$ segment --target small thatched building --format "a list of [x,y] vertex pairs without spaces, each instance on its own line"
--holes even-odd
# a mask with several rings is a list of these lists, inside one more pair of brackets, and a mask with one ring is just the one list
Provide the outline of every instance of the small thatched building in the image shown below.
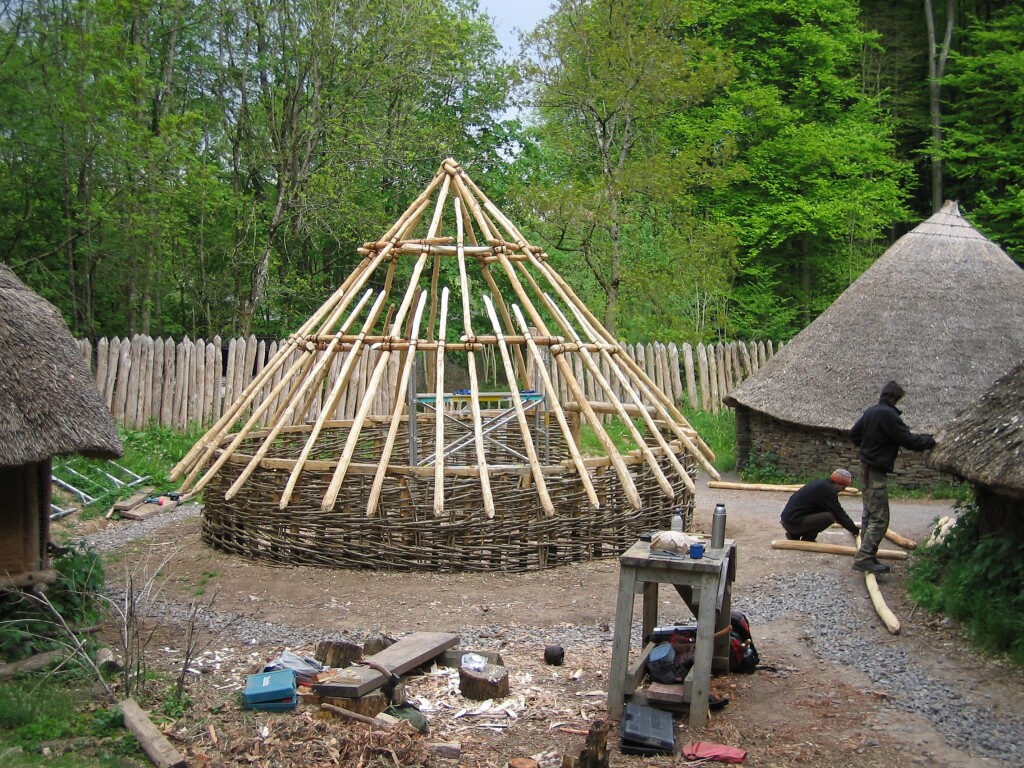
[[76,344],[58,310],[27,287],[6,265],[0,265],[0,355],[5,363],[0,368],[0,575],[5,583],[23,586],[47,580],[52,456],[75,453],[98,458],[116,458],[123,452],[112,418],[101,399],[94,378],[81,358]]
[[[847,438],[849,429],[865,408],[877,401],[882,385],[891,378],[900,382],[908,393],[899,405],[912,432],[933,434],[1024,356],[1024,271],[1000,248],[979,233],[963,218],[955,202],[947,202],[942,209],[896,242],[824,312],[725,400],[736,409],[738,465],[773,464],[784,472],[797,476],[828,472],[836,465],[856,466],[856,451]],[[937,481],[940,474],[919,454],[904,452],[897,464],[896,482],[905,487],[927,486]]]
[[1009,535],[1024,543],[1024,390],[1024,361],[999,379],[988,392],[962,412],[939,433],[939,445],[930,453],[929,463],[937,469],[960,477],[974,485],[976,500],[980,510],[982,534]]

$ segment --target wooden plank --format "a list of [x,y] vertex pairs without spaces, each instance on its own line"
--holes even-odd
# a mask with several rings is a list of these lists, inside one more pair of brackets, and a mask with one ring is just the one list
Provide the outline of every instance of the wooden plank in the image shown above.
[[[366,659],[396,675],[400,675],[436,657],[459,643],[459,636],[451,633],[416,632]],[[377,669],[361,665],[354,665],[345,669],[343,673],[347,678],[358,679],[358,683],[347,681],[334,684],[315,684],[311,686],[314,693],[322,696],[352,698],[357,697],[382,686],[388,681],[389,677]]]
[[684,701],[684,683],[668,684],[653,682],[649,685],[646,695],[649,702],[660,702],[676,704],[682,704]]
[[116,512],[121,512],[133,509],[143,503],[152,493],[154,489],[151,487],[129,497],[129,498],[120,500],[114,503],[111,509]]
[[133,699],[129,698],[120,703],[125,725],[136,737],[143,750],[153,763],[160,768],[187,768],[187,762],[174,748],[171,744],[150,720],[147,714]]
[[150,518],[162,511],[171,509],[177,506],[178,502],[172,500],[167,496],[160,497],[162,504],[153,502],[140,504],[133,508],[119,512],[120,516],[125,519],[136,520],[145,520]]

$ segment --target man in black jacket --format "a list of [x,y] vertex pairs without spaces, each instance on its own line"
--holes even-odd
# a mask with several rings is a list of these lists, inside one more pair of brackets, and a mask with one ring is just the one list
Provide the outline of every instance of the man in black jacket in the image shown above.
[[883,386],[879,402],[867,409],[851,429],[851,441],[860,448],[858,455],[864,471],[862,535],[861,545],[854,558],[853,566],[856,570],[878,574],[887,572],[891,569],[877,560],[877,550],[888,529],[890,516],[887,488],[887,474],[891,473],[900,447],[916,451],[928,451],[936,445],[932,435],[912,433],[900,417],[901,412],[895,405],[906,393],[896,381],[889,381]]
[[839,467],[827,478],[811,481],[791,495],[781,515],[781,522],[786,532],[787,539],[794,540],[815,541],[818,534],[837,522],[854,536],[859,533],[859,529],[839,502],[838,493],[851,484],[853,475],[847,470]]

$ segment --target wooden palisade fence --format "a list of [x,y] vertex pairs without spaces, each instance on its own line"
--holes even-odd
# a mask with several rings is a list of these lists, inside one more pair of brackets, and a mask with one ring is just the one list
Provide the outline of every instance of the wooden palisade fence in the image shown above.
[[[131,429],[153,424],[180,429],[213,424],[277,352],[280,342],[237,337],[224,346],[219,336],[210,341],[184,339],[179,341],[137,335],[130,339],[100,339],[95,347],[86,340],[79,341],[82,357],[95,373],[98,388],[117,423]],[[696,345],[654,342],[622,345],[626,352],[674,402],[696,409],[718,412],[723,398],[776,353],[771,340]],[[372,349],[360,357],[360,375],[352,375],[348,390],[336,407],[336,419],[351,418],[366,391],[366,383],[378,353]],[[393,388],[377,387],[373,413],[389,413]],[[589,397],[600,399],[594,378],[580,365],[575,373]],[[500,363],[492,358],[484,360],[484,381],[493,380]],[[556,365],[548,366],[551,377],[570,401]],[[253,407],[272,394],[279,380],[268,383]],[[392,379],[398,378],[399,359],[392,358]],[[314,401],[311,416],[319,415],[319,404]],[[265,413],[273,415],[277,406],[272,406]]]

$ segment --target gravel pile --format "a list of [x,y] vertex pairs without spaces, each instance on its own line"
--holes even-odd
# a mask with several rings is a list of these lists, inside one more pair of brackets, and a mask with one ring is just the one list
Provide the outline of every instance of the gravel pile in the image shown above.
[[[915,714],[929,721],[953,745],[978,757],[996,758],[1008,765],[1024,765],[1024,722],[999,717],[991,710],[970,702],[954,688],[922,668],[899,644],[878,642],[868,637],[863,604],[856,604],[849,593],[849,583],[832,574],[815,572],[775,579],[744,587],[743,594],[734,600],[734,608],[747,614],[757,643],[757,625],[788,615],[805,615],[806,636],[814,653],[826,660],[856,668],[887,694],[893,708]],[[541,630],[533,627],[488,625],[461,629],[462,647],[488,650],[513,645],[531,645],[539,647],[556,642],[569,650],[612,645],[612,630],[608,627],[559,626]],[[280,626],[239,614],[203,611],[199,622],[211,632],[229,632],[250,646],[300,647],[322,632],[315,627]],[[84,539],[97,552],[110,552],[167,525],[197,515],[199,505],[184,505],[150,520],[116,525]],[[161,619],[181,623],[188,616],[189,606],[164,604]],[[338,633],[333,638],[361,642],[365,637],[357,633]],[[634,625],[635,642],[639,644],[640,623]]]

